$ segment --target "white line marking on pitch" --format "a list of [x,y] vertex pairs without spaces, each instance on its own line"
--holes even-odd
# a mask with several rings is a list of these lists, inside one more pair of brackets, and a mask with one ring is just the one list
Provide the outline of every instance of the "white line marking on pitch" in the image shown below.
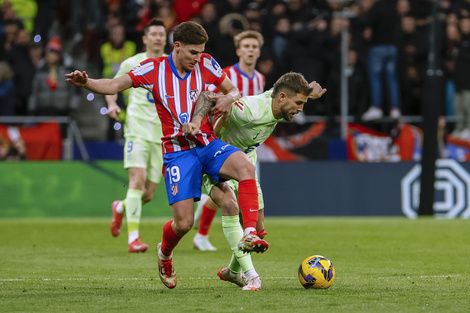
[[379,277],[379,279],[383,279],[400,278],[409,278],[407,279],[414,278],[441,278],[454,277],[458,277],[461,275],[438,275],[434,276],[399,276],[383,277]]
[[[22,279],[24,278],[2,279],[0,277],[0,282],[9,282],[30,281],[35,281],[39,280],[46,281],[85,281],[89,280],[92,281],[107,280],[130,281],[148,281],[159,277],[150,277],[148,278],[64,278],[66,279],[58,278],[53,279],[49,278],[30,278]],[[197,280],[219,280],[219,277],[183,277],[180,279]],[[296,277],[263,277],[263,279],[299,279]]]

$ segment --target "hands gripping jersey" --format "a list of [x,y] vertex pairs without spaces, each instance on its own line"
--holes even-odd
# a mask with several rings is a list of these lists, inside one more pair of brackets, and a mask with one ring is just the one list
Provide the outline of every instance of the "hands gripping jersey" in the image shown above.
[[[139,137],[149,141],[161,144],[162,132],[161,123],[155,108],[155,101],[150,91],[142,88],[131,88],[129,94],[129,99],[126,111],[126,118],[124,126],[124,137]],[[122,62],[118,71],[115,76],[116,77],[122,76],[148,58],[145,52],[143,52],[129,58]]]
[[182,132],[182,124],[189,122],[192,116],[196,101],[200,93],[205,90],[211,84],[220,85],[226,76],[217,62],[211,55],[203,53],[201,57],[201,62],[197,63],[193,71],[187,72],[186,77],[180,77],[174,64],[172,58],[172,54],[167,57],[162,57],[146,60],[128,73],[132,80],[135,88],[142,87],[152,92],[155,103],[162,125],[162,129],[163,133],[162,142],[164,153],[168,153],[192,149],[197,145],[201,145],[205,146],[216,138],[214,134],[212,126],[207,117],[203,121],[199,132],[196,136],[186,135]]
[[[240,90],[240,95],[245,96],[258,95],[264,92],[265,82],[265,76],[255,69],[252,77],[249,77],[246,73],[242,72],[239,66],[239,62],[237,64],[230,66],[224,68],[223,70],[234,85]],[[211,85],[208,89],[209,90],[219,94],[219,90],[215,86]]]
[[260,95],[247,97],[243,97],[234,102],[230,111],[226,118],[222,118],[216,121],[215,126],[215,133],[221,140],[241,149],[249,156],[253,163],[256,163],[256,148],[260,145],[268,138],[273,131],[275,127],[282,119],[276,119],[273,114],[272,109],[272,97],[271,99],[272,89]]

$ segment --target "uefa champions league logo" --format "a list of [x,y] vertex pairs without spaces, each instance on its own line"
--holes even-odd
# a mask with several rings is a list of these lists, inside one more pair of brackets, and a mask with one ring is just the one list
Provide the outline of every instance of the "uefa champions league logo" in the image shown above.
[[[435,182],[435,189],[436,197],[433,208],[435,217],[448,218],[454,218],[460,216],[464,218],[470,218],[470,176],[466,170],[456,161],[451,159],[441,159],[436,161]],[[416,164],[405,176],[401,182],[402,211],[408,218],[417,218],[417,213],[420,201],[420,188],[421,164]]]

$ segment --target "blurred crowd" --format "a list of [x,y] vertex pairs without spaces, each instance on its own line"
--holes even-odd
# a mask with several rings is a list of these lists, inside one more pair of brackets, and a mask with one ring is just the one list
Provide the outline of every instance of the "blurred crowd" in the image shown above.
[[[341,53],[341,41],[343,30],[348,34],[346,75],[349,83],[349,114],[360,120],[369,120],[389,115],[394,118],[404,115],[421,115],[423,103],[424,82],[430,48],[429,41],[434,0],[138,0],[0,0],[0,115],[73,115],[79,105],[79,91],[69,84],[64,83],[63,74],[77,68],[77,60],[83,60],[103,77],[113,77],[121,61],[142,50],[141,36],[144,26],[152,17],[163,19],[169,33],[167,51],[171,51],[171,33],[175,26],[184,21],[193,20],[204,26],[210,38],[205,49],[224,67],[238,62],[232,38],[239,32],[250,29],[262,32],[265,42],[256,68],[266,76],[266,89],[270,88],[279,76],[288,71],[301,72],[309,81],[316,80],[329,90],[323,99],[305,107],[305,115],[321,115],[332,118],[340,113]],[[445,72],[446,96],[442,101],[441,114],[470,116],[470,94],[470,24],[470,0],[440,0],[438,4],[437,17],[440,23],[436,33],[440,40],[440,65]],[[455,129],[461,134],[470,124],[464,122]]]

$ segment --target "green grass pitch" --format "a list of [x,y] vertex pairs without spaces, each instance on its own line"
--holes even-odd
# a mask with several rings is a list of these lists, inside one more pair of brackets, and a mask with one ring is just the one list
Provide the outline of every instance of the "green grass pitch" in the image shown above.
[[[169,219],[144,217],[141,226],[142,240],[151,246],[145,254],[128,254],[125,224],[121,237],[112,238],[109,231],[109,219],[100,218],[22,219],[0,219],[0,312],[470,312],[470,221],[461,219],[445,220],[422,218],[415,220],[395,217],[385,218],[266,218],[266,226],[270,247],[266,253],[253,255],[254,264],[262,280],[262,291],[243,291],[235,285],[219,280],[216,272],[229,263],[230,251],[222,233],[220,217],[216,218],[210,234],[211,241],[219,250],[214,252],[199,252],[192,247],[193,229],[180,243],[174,253],[174,264],[178,277],[178,286],[172,290],[167,289],[160,281],[156,273],[155,245],[160,241],[162,226]],[[332,261],[336,270],[335,283],[327,290],[305,290],[300,284],[297,277],[298,266],[303,259],[314,254],[324,255]]]

